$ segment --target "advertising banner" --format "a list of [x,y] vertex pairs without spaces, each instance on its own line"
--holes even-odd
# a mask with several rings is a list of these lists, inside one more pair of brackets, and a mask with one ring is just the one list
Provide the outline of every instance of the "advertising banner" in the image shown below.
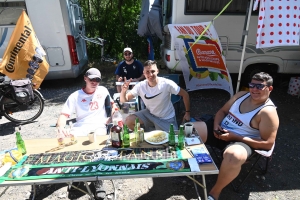
[[186,90],[191,91],[201,89],[208,89],[212,88],[221,89],[228,91],[232,97],[233,93],[233,89],[230,75],[226,67],[225,57],[223,55],[223,50],[217,33],[212,24],[199,39],[199,37],[204,30],[208,26],[210,22],[202,22],[204,23],[186,24],[169,24],[168,26],[171,34],[171,38],[174,40],[176,54],[179,59],[178,64],[182,69],[186,85]]
[[49,65],[44,57],[46,54],[41,45],[36,35],[29,18],[24,11],[23,11],[17,22],[16,26],[12,34],[9,42],[3,56],[3,59],[0,65],[0,72],[4,74],[10,78],[14,80],[18,79],[27,78],[31,79],[34,87],[36,89],[40,87],[40,85],[47,74],[49,70]]
[[172,151],[167,147],[165,148],[143,148],[123,149],[119,151],[112,149],[93,150],[83,151],[76,151],[52,153],[31,154],[23,158],[18,164],[14,166],[1,177],[0,178],[0,183],[6,180],[26,180],[75,177],[98,176],[118,175],[137,174],[165,173],[184,172],[191,172],[190,167],[187,159],[182,159],[180,151]]

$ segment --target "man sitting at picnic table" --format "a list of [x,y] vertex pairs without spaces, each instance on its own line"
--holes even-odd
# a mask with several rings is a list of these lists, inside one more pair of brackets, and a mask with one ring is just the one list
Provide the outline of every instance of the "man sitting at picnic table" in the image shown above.
[[[274,144],[279,124],[279,120],[275,106],[269,97],[271,92],[273,89],[273,79],[268,73],[261,72],[254,75],[251,82],[249,85],[249,92],[241,91],[234,95],[216,114],[214,119],[207,122],[194,122],[194,126],[201,137],[204,143],[221,149],[223,153],[223,157],[217,181],[209,193],[208,200],[217,200],[223,188],[236,178],[240,172],[241,167],[253,152],[253,150],[270,150]],[[218,131],[224,132],[218,135]]]
[[179,129],[178,128],[175,113],[173,105],[171,101],[171,94],[179,95],[183,97],[184,104],[186,109],[185,114],[183,118],[186,122],[190,120],[190,107],[189,96],[187,92],[181,88],[172,80],[157,76],[159,71],[156,64],[156,61],[149,60],[144,63],[144,69],[143,73],[146,78],[146,80],[140,82],[131,90],[127,92],[131,79],[128,81],[125,79],[120,96],[121,103],[129,101],[135,97],[140,96],[144,103],[147,108],[128,116],[125,121],[126,125],[132,130],[134,129],[135,119],[138,118],[141,125],[144,125],[145,131],[149,131],[149,127],[154,126],[156,130],[169,131],[170,124],[173,124],[175,130]]
[[[107,96],[110,98],[110,102],[113,108],[112,111],[116,107],[113,100],[110,96],[108,90],[103,86],[99,86],[101,79],[101,74],[99,70],[95,68],[91,68],[84,74],[84,80],[86,84],[83,88],[71,94],[68,98],[64,105],[60,115],[57,122],[57,127],[62,129],[65,127],[67,119],[76,111],[76,122],[70,132],[76,136],[87,136],[91,132],[95,132],[96,135],[107,135],[107,125],[110,121],[110,118],[108,118],[105,108],[105,100]],[[105,190],[103,188],[102,181],[94,182],[96,191],[95,192],[95,198],[100,199],[104,199],[106,196]],[[77,186],[80,183],[76,183]]]

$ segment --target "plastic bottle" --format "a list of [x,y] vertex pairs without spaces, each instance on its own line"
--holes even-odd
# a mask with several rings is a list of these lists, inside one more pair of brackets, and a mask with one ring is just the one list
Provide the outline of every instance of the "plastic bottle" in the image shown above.
[[21,155],[25,155],[27,152],[25,145],[25,143],[21,136],[20,131],[21,128],[20,127],[16,127],[15,129],[16,135],[16,145],[18,149],[18,151],[19,151],[23,154]]
[[185,146],[185,137],[184,130],[183,132],[184,126],[182,125],[180,125],[180,128],[178,136],[178,148],[181,150],[183,150]]
[[127,125],[125,124],[123,127],[123,147],[126,148],[130,147],[130,137]]
[[173,124],[170,124],[169,135],[169,146],[175,146],[175,134],[173,126]]
[[110,130],[111,138],[112,146],[118,148],[122,147],[122,143],[121,136],[122,129],[119,125],[118,127],[118,123],[115,119],[113,122],[113,125]]
[[122,129],[123,127],[123,119],[122,115],[117,107],[116,109],[115,107],[115,110],[112,116],[112,121],[116,120],[118,124]]

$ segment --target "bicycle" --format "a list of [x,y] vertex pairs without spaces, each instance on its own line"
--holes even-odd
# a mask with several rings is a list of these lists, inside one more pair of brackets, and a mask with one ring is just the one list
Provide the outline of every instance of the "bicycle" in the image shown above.
[[[0,120],[3,116],[12,122],[19,123],[27,123],[32,121],[38,118],[42,114],[44,107],[44,102],[45,100],[40,92],[36,89],[32,89],[33,94],[31,99],[26,93],[22,92],[18,93],[17,95],[26,100],[22,101],[18,100],[15,96],[16,94],[14,89],[10,81],[5,81],[4,74],[0,74]],[[30,68],[28,68],[26,77],[31,81],[35,72],[39,68],[38,64],[42,62],[38,55],[34,55],[32,59],[29,63]]]

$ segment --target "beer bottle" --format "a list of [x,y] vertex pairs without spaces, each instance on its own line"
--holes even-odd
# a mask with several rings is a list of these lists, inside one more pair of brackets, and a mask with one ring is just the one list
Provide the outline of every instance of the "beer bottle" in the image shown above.
[[17,127],[15,128],[16,136],[16,145],[18,149],[19,152],[23,154],[21,155],[25,155],[27,153],[24,140],[22,138],[20,132],[20,126],[19,128]]
[[121,133],[122,129],[119,125],[118,127],[118,122],[119,121],[115,120],[113,121],[113,125],[110,130],[111,138],[112,146],[118,148],[122,147]]
[[173,124],[170,124],[169,135],[169,146],[175,146],[175,134],[173,126]]
[[135,141],[136,145],[138,145],[139,139],[139,132],[138,132],[140,127],[138,126],[140,126],[139,121],[138,117],[137,119],[136,117],[135,122],[134,132],[135,136]]
[[130,137],[127,125],[124,124],[123,127],[123,147],[126,148],[130,147]]
[[183,150],[185,146],[185,137],[184,130],[183,132],[184,126],[182,125],[180,125],[180,128],[178,136],[178,146],[180,150]]

